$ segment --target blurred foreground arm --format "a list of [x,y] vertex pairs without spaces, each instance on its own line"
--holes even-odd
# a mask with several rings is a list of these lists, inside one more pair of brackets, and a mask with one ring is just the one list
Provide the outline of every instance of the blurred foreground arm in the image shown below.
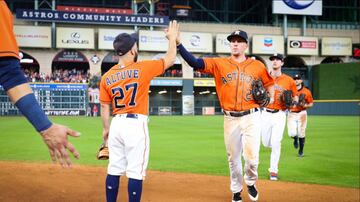
[[69,135],[75,137],[77,137],[81,134],[77,132],[70,129],[65,126],[51,123],[39,105],[28,83],[24,83],[16,86],[8,90],[7,93],[13,103],[18,107],[21,112],[41,135],[43,139],[49,150],[51,158],[53,162],[58,162],[64,167],[71,166],[72,163],[68,154],[67,151],[68,150],[73,154],[75,158],[79,158],[80,155],[73,145],[68,141],[67,136]]

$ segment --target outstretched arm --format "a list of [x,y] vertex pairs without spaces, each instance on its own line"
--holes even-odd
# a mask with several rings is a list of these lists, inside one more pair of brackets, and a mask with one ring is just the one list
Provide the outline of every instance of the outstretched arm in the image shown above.
[[187,63],[196,70],[201,70],[205,68],[205,64],[203,59],[199,58],[195,58],[191,53],[189,53],[181,43],[180,36],[180,32],[179,30],[177,35],[176,42],[176,43],[178,50],[180,54]]
[[203,59],[199,58],[195,58],[192,54],[187,51],[184,46],[181,43],[177,46],[180,54],[188,64],[192,67],[197,70],[203,69],[205,68],[205,64]]
[[169,40],[169,44],[168,49],[164,57],[164,65],[165,69],[167,69],[172,66],[175,62],[177,50],[176,49],[176,39],[179,28],[179,25],[178,25],[176,20],[168,22],[170,23],[167,29],[165,29],[165,33],[168,40]]

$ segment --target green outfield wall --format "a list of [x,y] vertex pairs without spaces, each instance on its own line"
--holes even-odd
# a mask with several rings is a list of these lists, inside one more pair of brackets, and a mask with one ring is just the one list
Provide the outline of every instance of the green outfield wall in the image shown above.
[[360,100],[360,63],[343,63],[341,64],[322,64],[313,66],[311,70],[312,74],[312,90],[314,99],[319,100]]

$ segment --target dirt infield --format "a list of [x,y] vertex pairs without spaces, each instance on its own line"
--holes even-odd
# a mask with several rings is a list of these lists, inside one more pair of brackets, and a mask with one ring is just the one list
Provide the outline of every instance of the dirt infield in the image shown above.
[[[70,201],[79,202],[77,201],[97,202],[104,201],[105,197],[104,186],[104,181],[106,173],[106,167],[75,166],[71,169],[63,169],[57,165],[31,163],[13,162],[0,162],[0,201],[4,202],[11,201],[57,201],[61,202]],[[221,176],[214,176],[153,171],[149,171],[147,179],[145,180],[142,201],[145,202],[231,202],[231,194],[229,190],[229,178]],[[258,184],[260,195],[259,201],[324,201],[328,202],[351,201],[359,201],[359,189],[353,189],[328,186],[282,182],[274,182],[266,180],[260,180]],[[126,190],[127,181],[124,177],[121,182],[120,201],[127,201]],[[247,193],[243,193],[243,201],[249,201]]]

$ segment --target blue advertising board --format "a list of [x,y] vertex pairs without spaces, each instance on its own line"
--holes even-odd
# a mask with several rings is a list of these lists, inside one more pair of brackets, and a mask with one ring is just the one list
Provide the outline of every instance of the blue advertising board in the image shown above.
[[127,25],[160,26],[167,26],[169,22],[169,16],[147,15],[136,15],[114,14],[110,14],[88,13],[79,12],[63,11],[43,10],[23,9],[16,9],[16,18],[20,19],[36,21],[66,22],[71,23],[80,23],[103,24],[109,24],[120,25],[118,24]]

